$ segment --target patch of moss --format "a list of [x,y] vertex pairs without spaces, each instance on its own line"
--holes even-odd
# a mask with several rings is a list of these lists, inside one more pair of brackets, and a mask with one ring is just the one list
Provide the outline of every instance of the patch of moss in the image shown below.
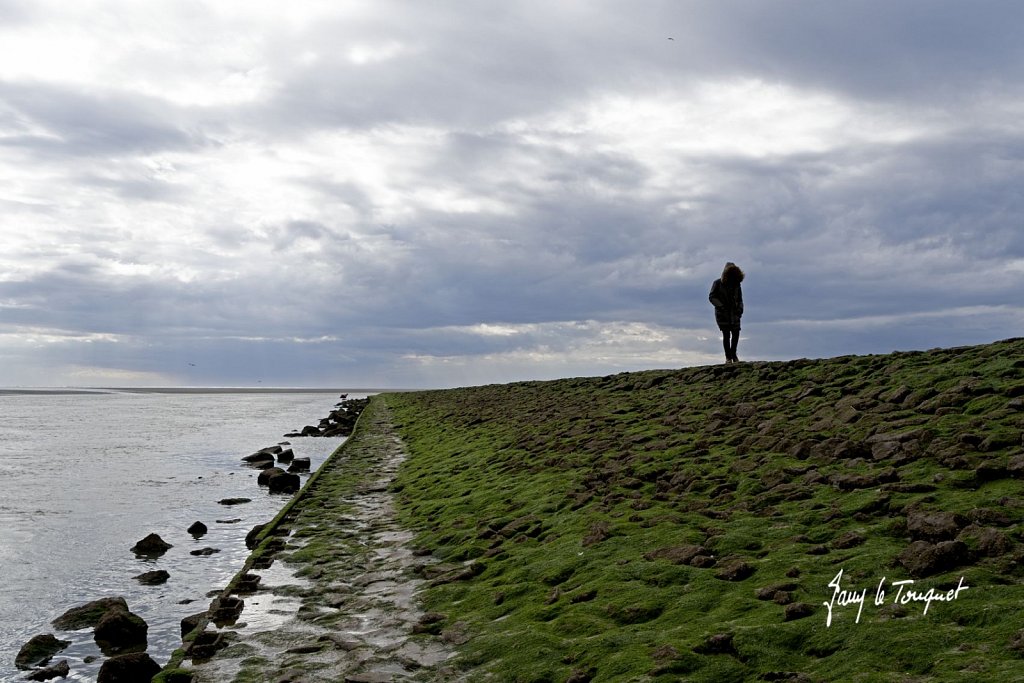
[[[797,671],[819,680],[958,680],[1010,671],[1020,660],[1006,645],[1017,629],[1010,618],[1024,603],[1021,571],[1024,498],[1008,462],[1021,452],[1022,415],[1006,407],[1018,392],[1024,341],[1011,340],[990,345],[914,353],[627,373],[610,376],[383,395],[410,453],[393,486],[404,521],[418,533],[416,544],[448,562],[474,562],[481,570],[466,580],[436,584],[425,592],[426,607],[468,624],[473,636],[461,649],[462,668],[503,681],[564,680],[575,672],[595,680],[750,680]],[[916,509],[944,511],[989,527],[999,515],[979,516],[978,509],[1009,511],[1008,522],[999,529],[1012,542],[994,557],[979,553],[977,537],[970,537],[969,554],[956,566],[939,568],[915,582],[921,587],[946,586],[963,575],[971,586],[956,602],[933,603],[925,616],[921,604],[866,606],[857,624],[853,607],[839,609],[831,626],[824,625],[830,582],[842,568],[845,587],[874,590],[878,582],[910,578],[898,559],[912,545],[905,516]],[[709,637],[728,632],[734,651],[719,653],[700,650]],[[778,600],[758,597],[760,588],[787,585]],[[700,547],[705,554],[695,557],[682,547]]]

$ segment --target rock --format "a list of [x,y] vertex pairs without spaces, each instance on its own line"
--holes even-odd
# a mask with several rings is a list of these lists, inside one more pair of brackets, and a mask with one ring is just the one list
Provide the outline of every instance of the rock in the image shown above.
[[812,605],[805,603],[793,603],[785,606],[784,621],[793,621],[811,616],[814,612],[814,608]]
[[230,644],[230,637],[225,633],[210,631],[205,631],[202,633],[198,634],[188,647],[188,655],[193,661],[200,660],[209,659],[218,651],[225,648]]
[[197,556],[207,556],[221,552],[220,549],[208,547],[204,548],[190,551],[190,555]]
[[56,654],[72,643],[58,639],[53,634],[40,634],[33,637],[22,646],[15,658],[15,666],[19,669],[28,669],[45,665]]
[[94,631],[94,639],[105,654],[120,652],[124,650],[140,646],[144,649],[147,642],[148,625],[142,618],[127,610],[114,609],[107,612],[96,625]]
[[282,471],[271,477],[268,482],[269,493],[296,493],[301,487],[301,480],[297,474]]
[[132,578],[144,585],[160,585],[166,582],[169,578],[169,573],[164,570],[155,570],[140,574]]
[[664,559],[675,564],[684,565],[690,565],[694,564],[694,560],[699,557],[706,558],[710,558],[712,553],[702,546],[696,545],[683,545],[663,548],[646,553],[643,557],[648,560]]
[[262,469],[273,466],[275,462],[275,458],[274,454],[262,450],[245,457],[241,460],[251,467]]
[[952,569],[966,562],[968,558],[968,547],[961,541],[945,541],[935,544],[919,540],[914,542],[897,556],[897,562],[901,565],[915,578],[921,578]]
[[921,540],[934,542],[954,539],[961,528],[966,525],[966,520],[959,516],[949,512],[912,510],[907,513],[907,529],[912,540]]
[[234,591],[241,593],[252,593],[256,591],[262,579],[263,578],[259,575],[251,573],[246,573],[239,578]]
[[194,537],[199,537],[206,534],[208,532],[208,528],[205,524],[200,521],[195,521],[187,530],[187,532]]
[[257,484],[260,486],[267,486],[270,478],[279,474],[285,474],[285,470],[275,466],[262,470],[257,478]]
[[36,681],[45,681],[57,678],[66,678],[70,673],[70,667],[67,659],[59,661],[56,665],[38,670],[27,676],[25,680]]
[[285,464],[291,463],[294,459],[294,454],[293,449],[289,448],[284,450],[278,454],[277,459],[278,462]]
[[694,651],[700,654],[727,654],[734,655],[738,654],[733,641],[733,634],[723,633],[708,636],[704,643],[694,648]]
[[310,471],[311,465],[310,458],[306,457],[302,457],[300,458],[294,458],[288,468],[288,472],[306,472]]
[[225,498],[217,502],[221,505],[230,506],[252,502],[250,498]]
[[320,429],[317,427],[309,425],[303,427],[300,433],[298,434],[299,436],[312,437],[320,436]]
[[150,656],[144,653],[130,653],[112,657],[104,662],[98,674],[97,683],[140,683],[149,681],[160,672],[161,668]]
[[167,543],[156,533],[151,533],[134,545],[131,549],[135,554],[153,557],[157,557],[163,555],[169,548],[173,547],[171,544]]
[[207,619],[207,612],[203,611],[183,618],[180,623],[181,633],[182,640],[202,623]]
[[235,597],[227,596],[229,597],[217,597],[211,603],[209,611],[210,619],[218,628],[235,623],[240,615],[244,607],[244,601]]
[[128,611],[128,605],[123,597],[107,597],[71,609],[51,622],[54,627],[61,630],[71,631],[94,627],[106,613],[112,610]]
[[972,524],[961,531],[956,540],[963,541],[976,548],[976,554],[987,557],[997,557],[1011,552],[1015,546],[1014,542],[1004,533],[992,527],[980,527]]
[[739,581],[744,580],[752,575],[757,569],[751,564],[742,560],[732,560],[725,564],[714,574],[716,578],[727,581]]
[[249,531],[245,538],[245,544],[248,549],[253,550],[256,546],[256,537],[266,528],[267,524],[257,524]]

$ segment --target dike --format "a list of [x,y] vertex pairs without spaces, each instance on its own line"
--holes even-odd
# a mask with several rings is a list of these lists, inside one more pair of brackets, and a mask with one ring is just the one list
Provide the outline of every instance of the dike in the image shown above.
[[425,582],[419,592],[430,617],[427,628],[458,648],[457,670],[470,680],[533,682],[640,681],[1019,681],[1024,670],[1024,545],[1024,444],[1024,339],[979,346],[871,356],[714,366],[378,396],[409,453],[392,484],[400,520],[416,534],[417,555],[431,554],[439,562],[414,569]]

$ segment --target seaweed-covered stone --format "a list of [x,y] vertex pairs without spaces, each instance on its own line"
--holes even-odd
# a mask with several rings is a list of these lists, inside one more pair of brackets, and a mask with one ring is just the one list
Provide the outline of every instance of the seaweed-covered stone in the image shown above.
[[133,578],[143,585],[160,585],[166,583],[170,576],[168,572],[164,570],[155,570],[140,574],[134,577]]
[[40,634],[33,637],[21,647],[15,659],[15,666],[20,669],[28,669],[46,664],[56,654],[72,643],[58,639],[53,634]]
[[897,560],[914,578],[921,578],[952,569],[965,563],[968,559],[968,548],[962,541],[945,541],[934,544],[920,540],[914,542],[898,555]]
[[663,548],[648,552],[644,556],[645,559],[652,560],[664,559],[674,564],[685,565],[691,564],[696,557],[703,556],[709,556],[712,554],[707,549],[699,545],[683,545]]
[[160,666],[148,655],[144,653],[130,653],[115,656],[106,660],[101,667],[97,679],[97,683],[138,683],[150,680],[160,672]]
[[734,655],[738,654],[733,641],[733,634],[727,633],[720,633],[708,637],[705,642],[693,649],[699,654],[727,654]]
[[954,539],[959,531],[967,522],[962,517],[950,512],[913,510],[907,513],[907,530],[913,540],[922,540],[935,542]]
[[288,468],[287,472],[306,472],[310,471],[311,465],[310,457],[298,457],[293,459]]
[[754,574],[756,568],[751,564],[742,560],[733,560],[721,566],[715,574],[716,578],[727,581],[742,581]]
[[181,635],[182,639],[183,639],[200,625],[207,617],[207,612],[203,611],[183,618],[180,623]]
[[144,648],[147,642],[148,625],[141,617],[127,610],[114,609],[106,613],[97,624],[94,630],[94,639],[104,653],[116,653],[139,647]]
[[134,545],[131,550],[138,555],[142,555],[152,557],[157,557],[162,555],[173,546],[165,541],[156,533],[151,533]]
[[263,469],[257,477],[257,484],[260,486],[264,486],[268,485],[269,479],[274,476],[285,473],[285,470],[279,467],[274,466],[269,468]]
[[36,681],[47,681],[56,678],[66,678],[70,673],[69,661],[65,659],[52,666],[40,669],[28,675],[25,680]]
[[784,613],[784,621],[793,621],[811,616],[814,612],[814,608],[812,605],[805,603],[793,603],[786,606]]
[[106,597],[70,609],[50,623],[57,629],[71,631],[94,627],[107,612],[118,609],[128,612],[128,605],[123,597]]
[[278,471],[279,472],[269,478],[267,484],[270,493],[296,493],[301,487],[301,481],[298,475],[293,473],[288,472]]
[[247,548],[251,550],[256,547],[256,537],[266,528],[267,524],[265,523],[256,525],[248,532],[245,538],[245,544]]

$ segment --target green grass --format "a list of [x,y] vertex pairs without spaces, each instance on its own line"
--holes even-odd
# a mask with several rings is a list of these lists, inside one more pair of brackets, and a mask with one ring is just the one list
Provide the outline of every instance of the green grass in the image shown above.
[[[802,672],[813,680],[890,681],[1005,680],[1024,663],[1008,646],[1021,627],[1024,491],[1007,464],[1020,453],[1024,413],[1012,403],[1024,377],[1024,342],[1012,340],[984,346],[916,353],[627,373],[614,376],[382,395],[411,453],[394,485],[404,521],[418,532],[417,543],[456,568],[472,561],[479,570],[471,579],[436,583],[424,593],[428,609],[446,614],[446,623],[465,622],[474,637],[460,649],[460,665],[475,677],[506,681],[644,681],[652,680],[742,681],[783,672]],[[909,576],[895,558],[909,546],[906,511],[914,509],[955,512],[1007,539],[998,555],[981,555],[977,538],[966,538],[973,554],[960,566],[916,579],[920,588],[954,585],[962,575],[971,587],[955,602],[902,606],[865,606],[859,625],[853,623],[856,607],[838,608],[830,628],[824,624],[829,582],[842,567],[845,586],[859,589]],[[870,436],[901,432],[918,435],[903,452],[875,461]],[[654,550],[700,545],[714,566],[689,566],[649,555]],[[814,609],[809,617],[786,621],[786,606],[757,596],[758,589],[788,585],[788,600]],[[733,636],[729,652],[709,652],[704,643],[717,633]],[[718,574],[733,563],[744,563],[749,577],[729,581]]]

